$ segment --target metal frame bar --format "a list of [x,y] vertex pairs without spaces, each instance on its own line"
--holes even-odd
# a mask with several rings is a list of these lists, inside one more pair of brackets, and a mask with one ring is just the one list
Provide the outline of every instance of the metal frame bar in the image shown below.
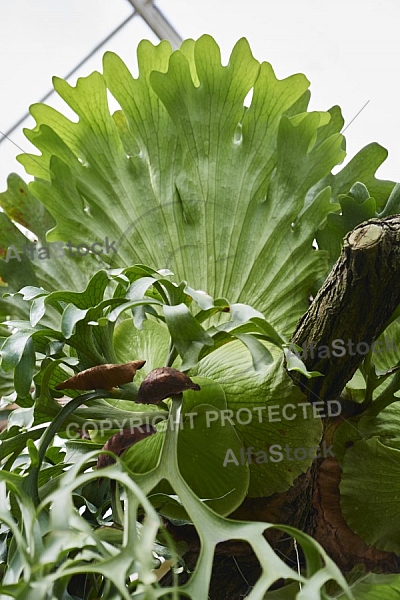
[[[137,15],[141,17],[160,40],[165,39],[169,40],[173,48],[178,49],[183,40],[173,27],[158,8],[154,4],[153,0],[127,0],[134,9],[132,14],[121,23],[86,55],[64,78],[67,80],[83,65],[102,47],[129,22]],[[1,136],[0,144],[22,125],[25,120],[31,115],[28,111],[4,133],[0,131]],[[55,89],[51,89],[37,102],[41,103],[48,99],[53,93]]]
[[171,45],[175,49],[179,48],[183,40],[163,14],[154,4],[154,0],[127,0],[134,8],[137,14],[139,14],[160,40],[166,39],[170,41]]

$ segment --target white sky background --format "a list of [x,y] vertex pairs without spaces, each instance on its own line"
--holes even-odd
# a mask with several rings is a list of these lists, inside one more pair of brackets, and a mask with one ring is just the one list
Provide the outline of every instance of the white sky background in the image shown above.
[[[197,38],[204,33],[212,34],[220,45],[225,64],[235,42],[241,37],[247,37],[255,57],[260,61],[269,61],[280,79],[297,72],[303,72],[311,82],[311,109],[325,110],[336,104],[341,106],[347,125],[369,99],[368,105],[346,131],[348,158],[369,142],[376,141],[389,150],[389,156],[377,173],[380,178],[400,181],[400,87],[398,82],[400,59],[398,26],[400,22],[400,0],[339,0],[329,2],[322,0],[244,0],[158,0],[157,4],[181,36]],[[132,6],[125,0],[0,0],[0,130],[4,132],[52,87],[51,80],[52,75],[63,77],[97,44],[132,12]],[[156,37],[139,17],[135,18],[68,81],[75,85],[76,78],[101,69],[101,57],[107,49],[117,52],[132,70],[135,64],[136,46],[143,37],[156,43]],[[0,143],[0,191],[5,191],[7,175],[12,171],[25,176],[24,168],[14,159],[21,152],[9,140]],[[24,136],[21,128],[10,136],[13,141],[29,152],[33,149]],[[69,115],[63,103],[55,94],[46,102]],[[30,117],[23,126],[31,128],[34,122]]]

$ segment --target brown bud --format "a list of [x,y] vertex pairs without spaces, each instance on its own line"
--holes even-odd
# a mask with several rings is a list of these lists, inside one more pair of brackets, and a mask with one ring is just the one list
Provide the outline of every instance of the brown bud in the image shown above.
[[187,375],[178,370],[168,367],[156,368],[147,375],[141,384],[138,392],[137,403],[153,404],[157,404],[165,399],[190,389],[200,391],[200,386],[192,381]]
[[[124,429],[110,437],[109,439],[103,447],[103,450],[108,450],[114,452],[117,456],[121,456],[124,451],[134,444],[148,437],[156,432],[156,429],[152,426],[148,424],[132,428]],[[97,463],[97,468],[100,469],[113,464],[115,461],[111,455],[100,454]]]
[[56,390],[71,389],[84,390],[101,389],[110,390],[115,386],[131,382],[137,371],[143,367],[146,361],[142,360],[138,360],[122,364],[102,364],[82,371],[56,386]]

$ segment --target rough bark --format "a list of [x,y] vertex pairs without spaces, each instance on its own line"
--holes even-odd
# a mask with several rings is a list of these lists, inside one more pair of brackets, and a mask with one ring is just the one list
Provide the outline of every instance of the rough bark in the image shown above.
[[400,302],[400,214],[382,219],[372,219],[359,225],[345,237],[341,255],[308,310],[299,322],[291,341],[303,349],[302,358],[309,371],[319,371],[324,376],[308,379],[296,372],[291,372],[292,378],[301,388],[310,401],[333,399],[337,398],[364,358],[366,353],[385,328],[387,322]]

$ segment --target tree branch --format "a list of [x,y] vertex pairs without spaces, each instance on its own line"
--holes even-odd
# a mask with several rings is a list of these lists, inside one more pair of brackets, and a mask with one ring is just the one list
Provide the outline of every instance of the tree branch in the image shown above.
[[302,359],[310,371],[319,371],[324,376],[308,379],[297,372],[290,372],[291,377],[301,388],[311,402],[338,398],[346,384],[351,378],[375,340],[380,336],[388,321],[400,302],[400,214],[380,219],[374,218],[359,225],[345,236],[342,252],[327,279],[307,311],[297,325],[291,341],[302,348]]

